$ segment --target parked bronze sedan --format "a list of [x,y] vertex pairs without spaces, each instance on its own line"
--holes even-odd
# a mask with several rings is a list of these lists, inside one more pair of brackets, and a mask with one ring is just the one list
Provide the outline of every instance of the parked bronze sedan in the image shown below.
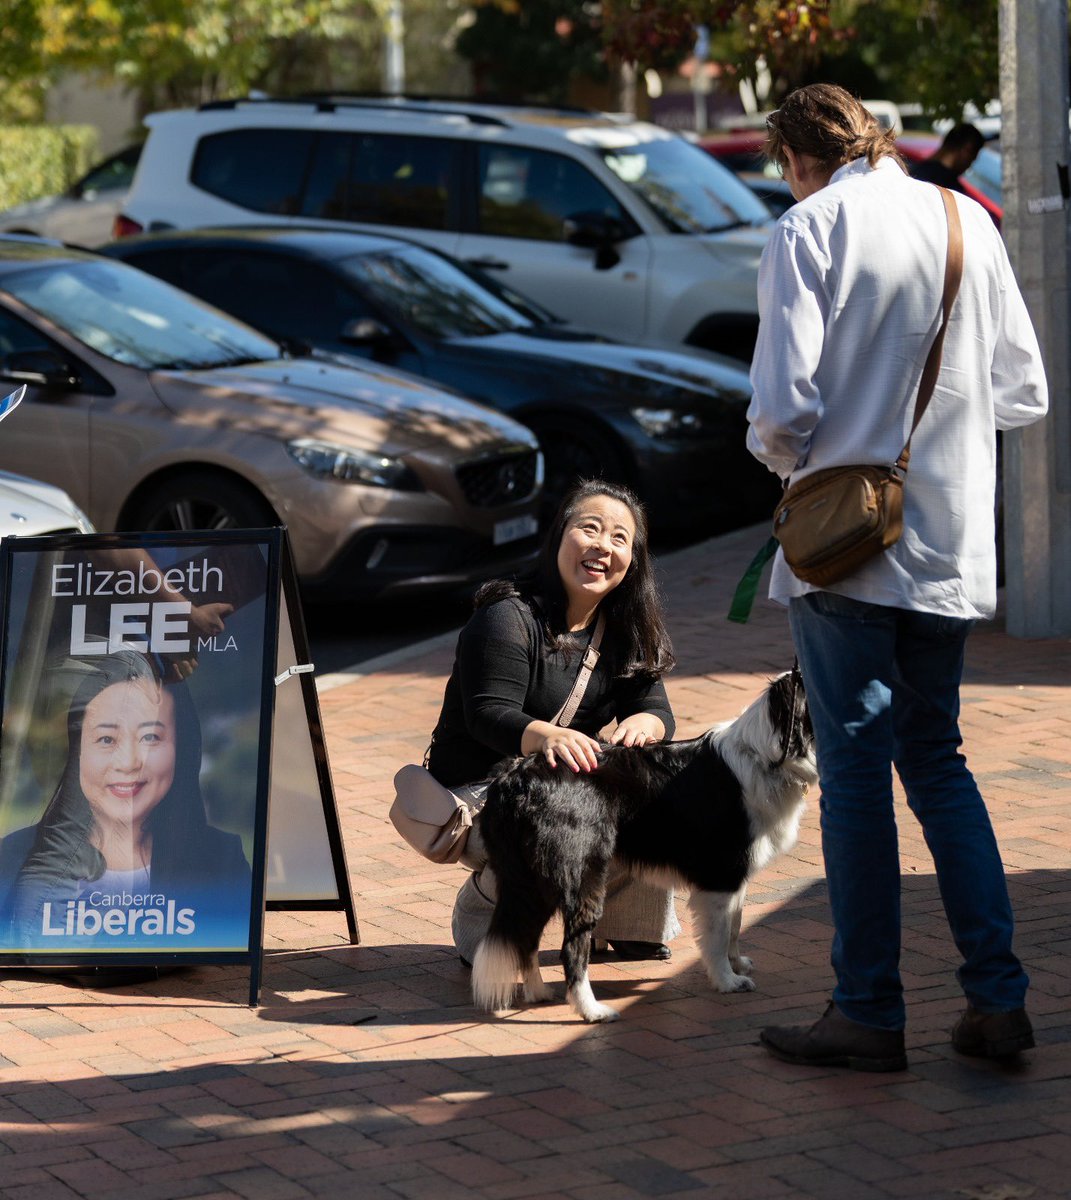
[[16,469],[65,488],[100,529],[165,530],[289,525],[299,575],[311,595],[326,599],[381,596],[436,587],[461,587],[532,564],[543,466],[536,440],[527,429],[500,414],[413,379],[379,369],[285,354],[276,343],[155,278],[113,260],[37,239],[0,238],[0,380],[29,384],[27,399],[0,436],[0,467]]

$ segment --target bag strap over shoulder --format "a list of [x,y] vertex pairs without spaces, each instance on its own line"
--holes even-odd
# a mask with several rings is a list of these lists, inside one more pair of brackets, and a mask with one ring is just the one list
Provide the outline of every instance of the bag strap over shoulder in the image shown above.
[[592,638],[586,650],[574,685],[564,704],[550,723],[565,727],[569,725],[577,710],[585,692],[591,676],[599,660],[599,649],[605,629],[605,615],[599,613]]
[[946,188],[940,187],[948,226],[948,249],[946,259],[942,305],[942,321],[925,363],[919,386],[911,429],[908,439],[894,466],[902,472],[906,472],[910,456],[911,439],[931,398],[940,368],[944,341],[952,307],[961,281],[964,254],[962,228],[957,205],[952,193]]

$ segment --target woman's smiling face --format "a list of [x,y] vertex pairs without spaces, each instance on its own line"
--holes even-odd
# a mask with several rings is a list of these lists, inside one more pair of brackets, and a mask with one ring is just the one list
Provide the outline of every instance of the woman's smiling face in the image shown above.
[[632,560],[632,549],[636,531],[635,521],[628,507],[620,501],[604,494],[584,499],[565,527],[557,556],[557,564],[568,601],[570,621],[586,619],[597,604],[623,581]]
[[173,783],[176,753],[173,697],[164,689],[146,681],[129,681],[108,686],[87,705],[81,735],[79,773],[81,788],[99,825],[132,825],[138,828],[166,795]]

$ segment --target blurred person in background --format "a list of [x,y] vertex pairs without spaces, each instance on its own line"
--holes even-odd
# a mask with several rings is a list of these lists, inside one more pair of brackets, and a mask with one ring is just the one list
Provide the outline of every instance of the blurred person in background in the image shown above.
[[985,139],[976,127],[968,123],[961,123],[954,126],[945,136],[939,148],[929,157],[913,164],[910,170],[911,177],[921,181],[933,183],[963,193],[964,189],[959,177],[970,168],[984,145]]

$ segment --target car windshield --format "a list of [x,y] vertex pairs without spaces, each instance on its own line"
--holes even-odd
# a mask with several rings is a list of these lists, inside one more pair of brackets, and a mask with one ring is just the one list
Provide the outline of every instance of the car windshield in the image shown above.
[[2,285],[9,293],[96,352],[122,364],[144,369],[219,367],[280,358],[280,349],[275,343],[161,281],[122,263],[88,259],[59,261],[5,274]]
[[133,180],[141,150],[140,146],[130,147],[99,164],[88,173],[73,189],[75,194],[87,197],[104,190],[129,188]]
[[438,339],[473,337],[530,328],[548,317],[537,310],[513,306],[505,292],[493,291],[445,258],[416,246],[352,256],[341,261],[342,268],[362,285],[367,293],[395,318],[423,334]]
[[654,210],[672,232],[694,234],[722,231],[743,225],[759,225],[771,220],[769,211],[734,174],[697,147],[678,137],[614,147],[598,149],[606,164]]

